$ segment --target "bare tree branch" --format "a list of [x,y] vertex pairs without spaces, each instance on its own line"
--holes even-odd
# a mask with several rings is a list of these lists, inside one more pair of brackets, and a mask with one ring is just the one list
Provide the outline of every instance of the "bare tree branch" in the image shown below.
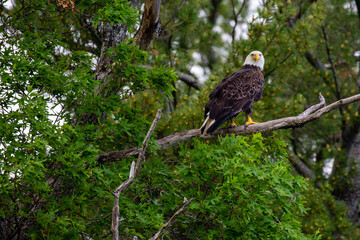
[[234,26],[232,30],[232,43],[233,47],[234,47],[236,31],[236,28],[238,24],[238,20],[239,16],[243,10],[245,6],[247,1],[245,0],[243,0],[243,2],[239,10],[236,13],[235,10],[236,5],[234,1],[235,0],[231,0],[232,8],[233,17],[235,22]]
[[192,76],[181,72],[176,72],[179,78],[179,80],[180,80],[187,84],[187,85],[196,89],[199,90],[201,89],[203,85],[196,79]]
[[174,11],[172,15],[165,24],[163,24],[161,31],[165,31],[166,26],[170,23],[173,23],[175,20],[175,18],[177,14],[183,6],[185,2],[185,0],[182,0],[182,1],[179,5]]
[[[296,128],[293,128],[291,132],[292,138],[291,136],[290,140],[292,151],[292,153],[289,158],[290,162],[296,171],[301,175],[311,179],[315,178],[315,174],[301,158],[300,159],[298,151],[299,137],[297,136],[297,132],[298,132]],[[303,112],[300,116],[303,114],[308,116],[307,112],[308,108],[307,110]]]
[[182,213],[186,208],[194,199],[194,198],[189,199],[191,200],[185,201],[185,202],[183,206],[176,212],[174,214],[169,220],[166,224],[164,224],[156,234],[151,238],[148,240],[155,240],[159,239],[160,236],[166,229],[168,227],[174,222],[176,217]]
[[160,119],[161,115],[161,109],[158,109],[157,113],[153,122],[149,129],[140,149],[140,150],[137,162],[135,167],[135,162],[133,161],[130,168],[129,178],[125,181],[113,192],[114,198],[114,204],[112,212],[112,228],[111,226],[112,238],[114,240],[118,240],[119,238],[118,230],[119,220],[119,197],[121,192],[123,192],[131,185],[138,175],[140,171],[141,165],[145,160],[145,153],[147,146],[149,140],[154,130]]
[[[333,77],[335,88],[335,93],[338,100],[342,99],[341,98],[341,94],[339,85],[338,78],[334,62],[333,61],[329,44],[328,36],[326,31],[325,26],[322,26],[322,30],[324,37],[327,55],[328,56],[328,60],[331,66],[332,74],[333,72]],[[346,134],[345,136],[346,130],[346,124],[344,116],[344,111],[342,106],[340,106],[339,109],[340,115],[342,116],[341,121],[341,133],[342,139],[341,141],[346,138]]]
[[314,179],[315,177],[315,175],[303,161],[295,155],[290,159],[290,161],[292,165],[297,171],[301,175],[310,179]]
[[326,105],[325,100],[325,98],[321,95],[323,94],[319,93],[319,101],[320,101],[319,103],[308,108],[303,112],[297,116],[299,117],[297,118],[302,118],[307,116],[313,113],[319,109],[325,106]]
[[316,57],[316,55],[308,51],[305,54],[305,56],[308,62],[316,69],[325,70],[326,68],[324,64]]
[[[330,51],[328,36],[326,31],[325,26],[322,26],[322,31],[323,33],[326,46],[326,48],[329,64],[330,62],[332,72],[333,74],[334,81],[336,92],[337,99],[340,100],[341,96],[341,95],[338,82],[336,70],[334,63],[331,56],[331,49]],[[342,108],[340,108],[341,112],[342,115]]]
[[[175,133],[158,140],[157,143],[161,149],[165,149],[169,147],[191,139],[194,137],[198,137],[206,139],[215,138],[219,135],[224,136],[233,134],[236,135],[247,135],[259,132],[266,132],[281,129],[301,127],[305,125],[306,123],[314,121],[318,119],[323,115],[336,109],[341,106],[355,102],[360,100],[360,94],[355,95],[344,99],[341,99],[325,107],[325,100],[320,93],[319,95],[320,103],[310,107],[298,116],[287,117],[256,124],[247,127],[243,126],[238,126],[234,128],[224,128],[216,130],[213,134],[201,135],[200,129],[193,129]],[[99,163],[114,161],[118,161],[127,157],[139,154],[140,150],[139,148],[133,148],[120,151],[115,151],[101,154],[98,159]]]

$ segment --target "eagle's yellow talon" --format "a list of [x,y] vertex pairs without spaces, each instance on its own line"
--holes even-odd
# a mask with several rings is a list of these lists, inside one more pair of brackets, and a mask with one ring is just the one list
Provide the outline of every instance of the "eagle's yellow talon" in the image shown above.
[[231,119],[231,127],[236,127],[237,126],[235,122],[234,123],[234,119]]
[[253,121],[249,122],[246,122],[245,125],[246,127],[253,124],[258,124],[258,122],[254,122]]
[[245,125],[246,127],[253,124],[257,124],[259,122],[254,122],[248,114],[247,116],[247,122],[246,120]]

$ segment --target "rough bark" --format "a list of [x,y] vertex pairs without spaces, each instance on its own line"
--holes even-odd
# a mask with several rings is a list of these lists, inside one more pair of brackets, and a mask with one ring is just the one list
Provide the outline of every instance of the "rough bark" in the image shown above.
[[159,20],[160,10],[161,0],[146,0],[145,3],[144,11],[140,29],[139,30],[136,35],[135,44],[139,45],[140,49],[144,50],[146,51],[150,45],[157,35],[157,29],[159,29]]
[[[106,54],[109,48],[115,47],[126,39],[128,32],[126,25],[122,23],[101,23],[99,26],[101,34],[101,43],[102,41],[101,53],[99,61],[95,71],[95,79],[99,81],[101,84],[97,90],[96,88],[96,94],[102,96],[106,97],[112,94],[117,94],[121,89],[121,84],[113,84],[114,78],[112,70],[111,71],[112,58]],[[80,116],[74,116],[74,123],[75,125],[79,124],[83,125],[88,123],[93,124],[98,124],[98,119],[104,119],[106,115],[102,114],[100,116],[93,114],[85,113]],[[140,0],[131,0],[131,5],[134,7],[138,6]]]
[[338,181],[333,192],[333,194],[337,200],[344,201],[348,209],[348,217],[354,221],[356,225],[360,224],[359,208],[360,192],[360,133],[358,129],[353,136],[350,142],[349,140],[349,145],[345,162],[338,162],[338,164],[341,164],[344,171],[336,171],[333,175]]
[[[195,129],[187,130],[170,135],[158,140],[157,143],[161,149],[165,149],[181,142],[190,140],[194,137],[198,137],[206,139],[217,138],[219,135],[224,136],[233,134],[236,135],[247,135],[259,132],[266,132],[281,129],[301,127],[310,122],[318,119],[323,115],[336,109],[341,106],[355,102],[360,100],[360,93],[351,97],[339,100],[325,107],[325,101],[320,93],[320,103],[310,107],[298,116],[288,117],[269,121],[248,126],[249,127],[242,126],[238,126],[234,128],[224,128],[216,130],[213,134],[201,135],[200,129]],[[115,151],[102,154],[97,159],[99,163],[114,161],[118,161],[124,158],[136,155],[139,153],[140,148],[133,148],[120,151]]]
[[[349,209],[348,216],[352,219],[358,224],[360,223],[359,214],[359,210],[360,188],[360,132],[358,132],[354,138],[349,150],[347,158],[348,160],[348,165],[347,172],[350,177],[350,183],[349,187],[341,200],[344,200],[346,204]],[[352,170],[351,165],[355,166],[355,172],[353,173],[350,171]]]
[[359,26],[360,24],[360,0],[355,0],[357,8],[357,10],[359,21]]

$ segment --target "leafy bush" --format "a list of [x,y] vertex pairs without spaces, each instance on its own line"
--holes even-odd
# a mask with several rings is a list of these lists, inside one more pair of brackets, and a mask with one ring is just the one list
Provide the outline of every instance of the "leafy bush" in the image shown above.
[[123,201],[119,206],[125,205],[122,210],[125,221],[126,231],[149,237],[171,216],[182,203],[183,199],[195,198],[194,202],[188,206],[185,214],[179,217],[167,234],[168,239],[184,238],[191,239],[311,239],[301,232],[300,216],[305,213],[303,192],[307,187],[304,179],[291,174],[292,170],[288,162],[284,142],[271,137],[263,138],[260,133],[252,136],[244,136],[219,138],[218,142],[212,143],[196,140],[193,146],[184,145],[180,147],[178,157],[172,161],[165,159],[159,161],[160,156],[154,157],[148,160],[136,185],[131,188],[133,192],[128,194],[136,197],[133,205],[129,203],[129,199]]

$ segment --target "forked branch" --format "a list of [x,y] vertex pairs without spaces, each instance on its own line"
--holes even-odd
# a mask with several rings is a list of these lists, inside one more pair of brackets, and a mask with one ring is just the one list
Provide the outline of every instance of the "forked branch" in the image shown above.
[[[319,94],[320,103],[317,104],[310,107],[298,116],[287,117],[269,121],[260,123],[246,127],[244,125],[233,128],[224,128],[216,130],[213,134],[201,135],[200,130],[198,129],[193,129],[175,133],[158,140],[157,143],[160,148],[165,149],[169,147],[191,139],[194,137],[198,137],[207,139],[211,138],[215,138],[219,135],[224,136],[233,134],[236,135],[246,135],[261,132],[273,131],[279,129],[294,128],[301,127],[310,122],[317,120],[323,115],[332,111],[340,107],[360,100],[360,94],[355,95],[344,99],[341,99],[331,104],[326,106],[325,100],[321,94]],[[139,154],[141,148],[133,148],[124,150],[108,152],[99,156],[98,161],[100,163],[116,161]]]
[[113,192],[114,198],[114,204],[112,212],[112,227],[111,225],[112,239],[114,240],[118,240],[119,238],[118,230],[119,220],[119,197],[121,192],[123,192],[131,185],[138,175],[140,171],[141,165],[145,160],[145,154],[148,142],[154,130],[160,119],[161,115],[161,109],[159,109],[147,134],[142,144],[142,146],[139,151],[138,159],[136,164],[136,166],[134,160],[132,163],[130,169],[129,178],[125,181]]
[[184,205],[176,212],[174,214],[169,220],[166,224],[163,225],[160,229],[150,240],[155,240],[159,239],[160,235],[174,222],[176,217],[182,213],[185,209],[194,199],[194,198],[189,199],[191,200],[185,201],[184,200]]

